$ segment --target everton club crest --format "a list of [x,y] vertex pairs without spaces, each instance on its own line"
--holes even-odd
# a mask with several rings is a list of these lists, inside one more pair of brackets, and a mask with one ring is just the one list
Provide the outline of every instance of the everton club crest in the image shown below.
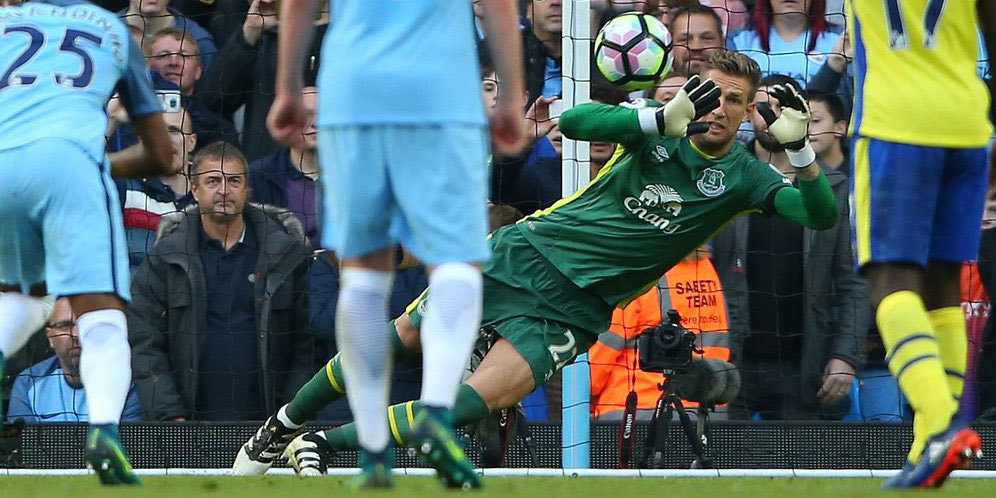
[[726,187],[724,183],[724,179],[725,173],[713,168],[706,168],[702,173],[696,184],[701,193],[708,197],[715,197],[721,194],[725,191]]

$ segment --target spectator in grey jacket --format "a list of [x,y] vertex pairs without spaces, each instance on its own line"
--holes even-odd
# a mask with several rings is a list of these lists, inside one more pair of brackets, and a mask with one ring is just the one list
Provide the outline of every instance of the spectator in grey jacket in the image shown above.
[[217,142],[202,149],[193,160],[191,190],[197,204],[161,220],[155,245],[132,280],[133,300],[127,309],[135,384],[146,420],[259,420],[288,400],[316,369],[316,348],[308,331],[307,275],[308,249],[301,224],[293,214],[249,204],[246,160],[233,145]]
[[[831,230],[816,231],[782,222],[776,217],[757,214],[738,218],[713,240],[714,263],[723,285],[729,316],[732,361],[740,368],[742,381],[740,393],[729,409],[730,418],[745,419],[757,414],[766,419],[839,419],[848,410],[847,396],[862,360],[862,349],[869,326],[871,308],[865,282],[855,273],[850,236],[847,176],[840,172],[823,169],[837,201],[838,222]],[[753,123],[758,137],[748,150],[791,178],[794,172],[777,140],[768,134],[763,118],[755,110]],[[763,79],[754,101],[770,99],[773,107],[779,103],[765,93],[765,87],[772,84],[798,85],[793,79],[780,75],[771,75]]]

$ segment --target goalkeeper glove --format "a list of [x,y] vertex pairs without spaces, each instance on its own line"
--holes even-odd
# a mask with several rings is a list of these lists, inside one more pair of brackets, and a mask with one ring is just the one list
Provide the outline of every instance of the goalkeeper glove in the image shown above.
[[663,135],[673,137],[679,137],[708,131],[708,123],[691,123],[720,106],[719,99],[722,90],[711,80],[707,78],[703,83],[698,75],[694,75],[686,82],[672,100],[662,107],[641,109],[638,114],[641,126],[645,133]]
[[792,165],[797,168],[804,168],[815,162],[816,156],[808,140],[808,124],[811,118],[811,113],[808,103],[792,85],[774,85],[766,92],[778,100],[781,107],[781,115],[776,117],[774,112],[769,103],[765,102],[757,103],[758,111],[766,122],[769,132],[784,146],[789,159]]

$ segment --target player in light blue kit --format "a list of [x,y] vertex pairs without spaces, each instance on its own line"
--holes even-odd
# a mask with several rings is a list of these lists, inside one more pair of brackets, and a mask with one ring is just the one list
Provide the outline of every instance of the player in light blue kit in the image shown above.
[[[39,298],[46,295],[68,296],[77,319],[81,350],[80,368],[90,412],[90,429],[86,442],[86,459],[105,484],[138,484],[119,437],[117,426],[131,383],[130,352],[123,309],[130,296],[126,247],[118,198],[110,176],[141,177],[168,173],[173,151],[142,53],[117,15],[80,0],[43,0],[12,7],[7,0],[0,0],[0,243],[0,357],[0,376],[5,357],[14,353],[44,324],[51,307]],[[105,105],[117,90],[143,143],[108,157],[104,155]]]
[[[469,488],[482,484],[454,438],[450,411],[479,327],[482,304],[480,263],[488,259],[486,201],[488,137],[482,99],[470,0],[334,0],[333,23],[324,40],[318,94],[319,153],[324,194],[323,246],[334,250],[342,263],[336,330],[345,363],[348,399],[358,424],[362,473],[351,485],[362,487],[390,487],[391,450],[387,406],[390,373],[387,305],[396,243],[402,244],[428,266],[432,293],[423,328],[423,410],[409,414],[416,428],[416,448],[437,471],[446,486]],[[520,149],[524,101],[522,54],[515,0],[482,0],[486,31],[503,89],[491,119],[491,140],[498,153],[509,154]],[[305,47],[310,41],[317,0],[285,0],[281,10],[279,59],[275,98],[267,123],[275,139],[287,144],[300,141],[306,117],[301,96]],[[243,459],[279,450],[304,420],[282,408],[239,453]]]

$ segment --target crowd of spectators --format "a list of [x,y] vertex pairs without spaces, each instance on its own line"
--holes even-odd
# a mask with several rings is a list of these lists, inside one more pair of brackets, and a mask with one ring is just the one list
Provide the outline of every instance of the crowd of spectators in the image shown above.
[[[98,3],[120,14],[143,49],[164,104],[164,117],[184,174],[118,182],[133,275],[133,299],[127,311],[135,379],[123,420],[259,420],[287,400],[336,350],[334,330],[338,274],[334,256],[320,249],[320,196],[314,124],[301,148],[282,148],[269,137],[264,120],[273,98],[279,24],[277,0],[106,0]],[[910,417],[897,387],[885,368],[864,281],[854,273],[849,223],[847,122],[853,93],[848,75],[851,56],[840,0],[591,0],[593,31],[621,12],[635,10],[658,16],[672,31],[674,64],[671,74],[641,94],[628,94],[593,75],[591,100],[614,105],[639,96],[666,103],[714,52],[737,49],[759,62],[764,78],[755,99],[769,100],[765,87],[789,83],[807,94],[812,110],[811,141],[836,197],[840,216],[834,229],[818,232],[759,213],[741,217],[667,274],[643,296],[617,312],[590,355],[593,418],[618,421],[630,392],[638,392],[640,414],[653,409],[661,376],[637,371],[632,347],[634,335],[661,322],[669,308],[679,309],[683,325],[697,334],[705,355],[732,363],[740,370],[744,386],[734,402],[716,409],[729,419],[836,420],[900,420]],[[521,23],[528,96],[525,122],[529,146],[519,157],[491,157],[492,228],[553,204],[562,196],[561,140],[555,111],[562,92],[562,0],[521,0]],[[85,421],[87,412],[78,371],[79,352],[74,319],[67,301],[59,300],[44,333],[8,364],[13,382],[7,421]],[[996,320],[989,318],[988,292],[996,291],[996,189],[991,190],[979,262],[966,262],[963,286],[971,352],[963,410],[996,419]],[[757,114],[737,136],[749,151],[791,177],[793,169]],[[424,268],[400,252],[390,313],[398,315],[427,285]],[[331,20],[327,3],[315,20],[303,94],[314,119],[320,42]],[[113,99],[108,106],[107,150],[120,150],[136,141],[120,105]],[[559,418],[558,378],[524,401],[533,420]],[[405,359],[395,371],[393,401],[418,397],[419,359]],[[502,87],[488,58],[482,55],[482,94],[488,110]],[[613,157],[615,144],[591,143],[591,178]],[[328,421],[349,418],[348,405],[338,402],[320,415]],[[478,46],[486,45],[477,0],[473,0]]]

